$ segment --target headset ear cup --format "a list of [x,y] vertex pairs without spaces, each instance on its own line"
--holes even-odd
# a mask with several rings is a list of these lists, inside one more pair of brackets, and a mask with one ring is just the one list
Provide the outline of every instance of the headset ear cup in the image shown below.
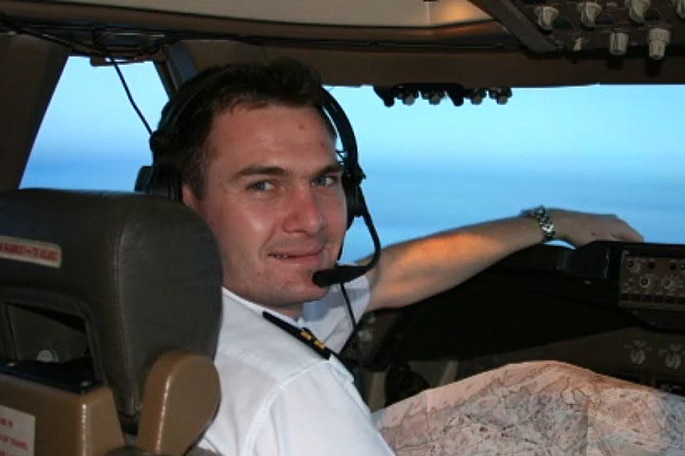
[[162,197],[175,201],[179,201],[182,199],[181,182],[180,176],[172,167],[160,165],[153,165],[151,166],[143,166],[139,171],[135,186],[135,190]]
[[139,171],[135,184],[135,190],[177,201],[182,200],[181,181],[180,176],[173,167],[165,163],[158,157],[163,157],[168,154],[169,146],[172,140],[165,132],[165,128],[160,128],[149,137],[149,144],[150,148],[153,153],[153,164],[150,166],[143,166]]
[[148,141],[150,149],[153,153],[153,157],[162,153],[166,148],[165,135],[158,129],[151,134]]
[[153,165],[153,172],[150,179],[150,193],[158,195],[174,201],[182,201],[181,179],[180,176],[173,167],[164,165]]
[[347,227],[349,228],[352,224],[355,217],[362,216],[366,210],[365,204],[360,185],[356,183],[351,179],[347,178],[343,178],[343,186],[345,194],[347,207]]
[[138,192],[142,192],[149,193],[149,185],[148,185],[150,178],[151,173],[152,175],[152,166],[146,165],[141,167],[138,173],[135,183],[134,187],[134,191]]

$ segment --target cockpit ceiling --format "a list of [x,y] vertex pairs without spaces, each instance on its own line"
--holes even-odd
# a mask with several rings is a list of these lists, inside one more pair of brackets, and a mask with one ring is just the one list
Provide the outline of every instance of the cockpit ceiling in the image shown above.
[[485,21],[491,20],[490,16],[467,0],[327,0],[195,0],[156,0],[152,2],[142,2],[138,0],[73,0],[65,3],[73,3],[130,8],[153,11],[196,15],[200,16],[280,23],[332,26],[369,27],[436,27]]
[[163,61],[173,49],[182,47],[198,68],[242,58],[288,56],[303,59],[319,67],[327,83],[389,85],[419,82],[498,86],[545,86],[602,83],[685,83],[685,0],[277,0],[157,0],[151,3],[137,0],[0,0],[0,33],[30,33],[64,42],[76,54],[104,57],[100,49],[117,58]]
[[293,47],[326,47],[330,49],[341,49],[353,47],[386,47],[394,49],[418,46],[425,48],[464,49],[500,46],[507,41],[507,46],[519,46],[517,39],[473,3],[466,0],[377,0],[368,2],[336,0],[317,1],[313,0],[193,1],[168,1],[140,2],[136,0],[44,1],[0,0],[0,23],[24,25],[53,34],[83,33],[99,29],[101,43],[123,47],[127,40],[135,45],[136,36],[146,43],[184,39],[228,39],[245,42]]

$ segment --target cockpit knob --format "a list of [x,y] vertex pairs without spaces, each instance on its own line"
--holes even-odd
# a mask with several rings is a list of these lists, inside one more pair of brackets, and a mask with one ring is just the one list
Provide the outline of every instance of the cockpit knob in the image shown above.
[[540,6],[535,9],[537,16],[537,21],[539,26],[543,29],[549,31],[553,30],[553,22],[557,17],[559,12],[556,8],[549,6]]
[[621,56],[626,53],[629,39],[629,34],[622,32],[611,32],[609,39],[609,52],[613,55],[617,56]]
[[497,88],[493,87],[488,89],[488,94],[489,98],[495,100],[498,105],[503,105],[507,103],[509,98],[513,95],[510,88]]
[[678,16],[682,19],[685,19],[685,0],[674,0],[675,6],[675,11]]
[[418,94],[410,92],[398,95],[398,97],[401,100],[404,105],[408,106],[412,106],[416,100],[418,96]]
[[653,28],[649,30],[648,36],[649,52],[649,57],[655,60],[661,60],[664,56],[666,47],[670,41],[671,32],[669,30],[661,28]]
[[471,93],[469,97],[472,105],[480,105],[485,97],[486,95],[485,89],[476,89],[471,92]]
[[637,23],[641,24],[645,22],[645,15],[646,11],[650,8],[651,4],[651,0],[626,0],[625,3],[626,8],[628,8],[629,14],[630,19]]
[[430,105],[439,105],[442,100],[445,96],[444,91],[436,90],[429,90],[421,93],[422,98],[427,100]]
[[596,2],[592,1],[588,1],[579,3],[577,7],[580,14],[580,20],[583,25],[589,28],[593,28],[595,25],[596,17],[601,13],[602,9],[601,5]]

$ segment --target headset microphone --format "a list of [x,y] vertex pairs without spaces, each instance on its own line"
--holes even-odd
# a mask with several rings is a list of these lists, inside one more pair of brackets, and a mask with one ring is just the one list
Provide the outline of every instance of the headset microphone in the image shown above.
[[362,200],[362,216],[366,225],[372,240],[374,248],[374,252],[371,260],[368,264],[363,266],[339,265],[332,268],[315,272],[312,278],[313,283],[321,288],[325,288],[335,284],[340,284],[349,282],[363,275],[377,265],[380,258],[381,252],[380,241],[369,212],[367,209],[362,195],[358,195]]

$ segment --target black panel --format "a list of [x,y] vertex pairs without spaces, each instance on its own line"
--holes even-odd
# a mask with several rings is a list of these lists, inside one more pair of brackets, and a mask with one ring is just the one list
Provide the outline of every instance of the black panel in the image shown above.
[[[576,250],[558,246],[536,246],[513,255],[461,285],[407,308],[376,313],[372,322],[364,325],[374,336],[371,341],[361,344],[365,364],[372,369],[383,369],[391,363],[409,360],[466,359],[518,350],[600,334],[631,327],[639,327],[658,332],[685,333],[685,305],[655,306],[653,300],[664,300],[664,288],[656,286],[643,290],[640,299],[627,301],[621,290],[627,281],[636,283],[635,273],[627,276],[626,269],[637,259],[646,265],[656,263],[659,267],[647,270],[654,282],[671,284],[671,295],[685,295],[685,265],[685,246],[677,245],[597,242]],[[652,301],[644,297],[653,294]]]

